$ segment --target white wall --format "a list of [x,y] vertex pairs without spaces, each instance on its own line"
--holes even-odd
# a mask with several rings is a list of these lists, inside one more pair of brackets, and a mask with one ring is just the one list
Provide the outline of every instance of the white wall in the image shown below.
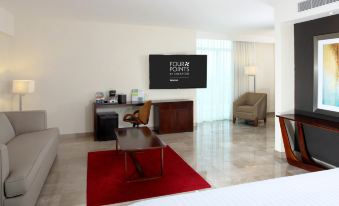
[[[293,113],[294,111],[294,24],[298,22],[302,22],[317,18],[328,16],[330,12],[339,10],[339,2],[320,7],[308,11],[297,13],[297,2],[293,0],[287,0],[285,1],[279,1],[275,8],[276,20],[275,26],[276,40],[276,67],[275,81],[276,95],[275,106],[276,114]],[[275,149],[280,152],[284,151],[282,140],[280,127],[278,123],[278,119],[276,117],[275,140]]]
[[9,110],[8,105],[4,99],[10,99],[11,95],[8,94],[8,90],[9,90],[6,77],[7,77],[9,71],[8,62],[10,56],[9,55],[9,51],[11,44],[12,35],[14,34],[14,16],[6,10],[2,8],[0,8],[0,108]]
[[255,44],[256,52],[256,64],[257,68],[256,83],[256,91],[259,92],[267,93],[268,97],[268,112],[275,112],[275,65],[274,44],[270,43],[257,43]]
[[[276,55],[275,88],[275,108],[276,114],[294,114],[294,28],[293,24],[289,23],[282,23],[276,26],[277,37],[276,38]],[[284,151],[282,140],[281,132],[279,122],[277,117],[275,123],[275,149],[280,152]]]
[[[16,17],[16,34],[12,40],[10,66],[10,70],[6,75],[4,83],[8,89],[12,79],[32,79],[36,81],[36,89],[35,93],[24,97],[24,109],[46,109],[48,113],[48,127],[58,126],[62,133],[74,133],[91,132],[93,124],[92,119],[92,103],[94,99],[95,92],[115,89],[119,92],[130,94],[131,89],[135,88],[144,89],[150,99],[165,99],[182,98],[195,99],[195,89],[179,90],[149,90],[148,58],[148,54],[156,54],[195,53],[196,36],[194,31],[189,30],[159,27],[125,25],[91,22],[83,22],[67,19],[59,19],[24,17],[25,18]],[[2,100],[2,109],[17,109],[17,96],[12,102],[12,96],[7,88],[7,93]],[[133,109],[120,110],[120,116]]]
[[262,43],[274,43],[275,39],[274,32],[270,30],[266,30],[268,31],[257,33],[247,33],[249,32],[243,33],[227,34],[223,33],[205,32],[201,31],[197,32],[197,38],[208,39],[218,39],[222,40],[225,39],[235,41],[255,42]]
[[14,17],[14,15],[6,10],[2,8],[0,8],[0,32],[2,32],[8,35],[13,36],[15,32]]
[[9,110],[8,100],[12,97],[8,92],[9,91],[9,87],[7,79],[9,72],[8,59],[9,61],[9,51],[11,43],[11,37],[3,33],[0,33],[0,112],[2,108],[4,110]]

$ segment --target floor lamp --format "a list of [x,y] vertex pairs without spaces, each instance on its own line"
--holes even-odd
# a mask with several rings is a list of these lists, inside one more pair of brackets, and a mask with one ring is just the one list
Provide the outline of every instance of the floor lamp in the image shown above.
[[252,76],[254,79],[254,94],[256,91],[256,68],[257,70],[256,66],[248,66],[246,67],[245,68],[245,76],[246,74],[249,78],[250,77]]
[[32,80],[13,80],[12,85],[12,93],[20,95],[19,96],[19,111],[22,111],[22,99],[24,95],[29,94],[34,92],[35,88],[35,82]]

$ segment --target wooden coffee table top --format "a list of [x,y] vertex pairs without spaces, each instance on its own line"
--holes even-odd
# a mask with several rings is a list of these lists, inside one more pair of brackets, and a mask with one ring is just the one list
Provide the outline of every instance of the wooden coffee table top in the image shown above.
[[115,129],[115,131],[120,149],[123,151],[137,151],[142,150],[157,149],[166,147],[166,144],[161,141],[148,127],[141,127],[139,128],[121,128]]

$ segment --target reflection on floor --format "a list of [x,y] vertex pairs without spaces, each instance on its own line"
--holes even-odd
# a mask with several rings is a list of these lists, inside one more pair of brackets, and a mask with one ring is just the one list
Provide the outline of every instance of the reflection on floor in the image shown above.
[[[253,127],[242,123],[238,123],[234,125],[229,121],[219,121],[199,124],[193,133],[184,133],[165,135],[160,136],[162,140],[168,144],[185,160],[195,169],[215,188],[273,178],[298,174],[305,173],[306,171],[290,166],[283,158],[279,158],[274,151],[274,118],[269,118],[266,126],[262,123],[257,127]],[[59,148],[57,159],[42,190],[40,197],[38,201],[38,205],[61,205],[65,206],[72,205],[86,205],[86,191],[87,153],[91,151],[110,150],[115,148],[115,142],[94,142],[92,137],[85,137],[67,138],[62,138]]]

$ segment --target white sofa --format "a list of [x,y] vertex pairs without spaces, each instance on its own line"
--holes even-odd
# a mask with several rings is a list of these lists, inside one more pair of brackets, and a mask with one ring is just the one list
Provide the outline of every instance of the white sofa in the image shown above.
[[0,168],[1,188],[0,186],[1,197],[0,206],[28,206],[35,205],[40,193],[42,187],[46,179],[52,165],[56,157],[59,136],[59,132],[57,128],[47,129],[46,116],[46,111],[30,111],[26,112],[0,112]]

